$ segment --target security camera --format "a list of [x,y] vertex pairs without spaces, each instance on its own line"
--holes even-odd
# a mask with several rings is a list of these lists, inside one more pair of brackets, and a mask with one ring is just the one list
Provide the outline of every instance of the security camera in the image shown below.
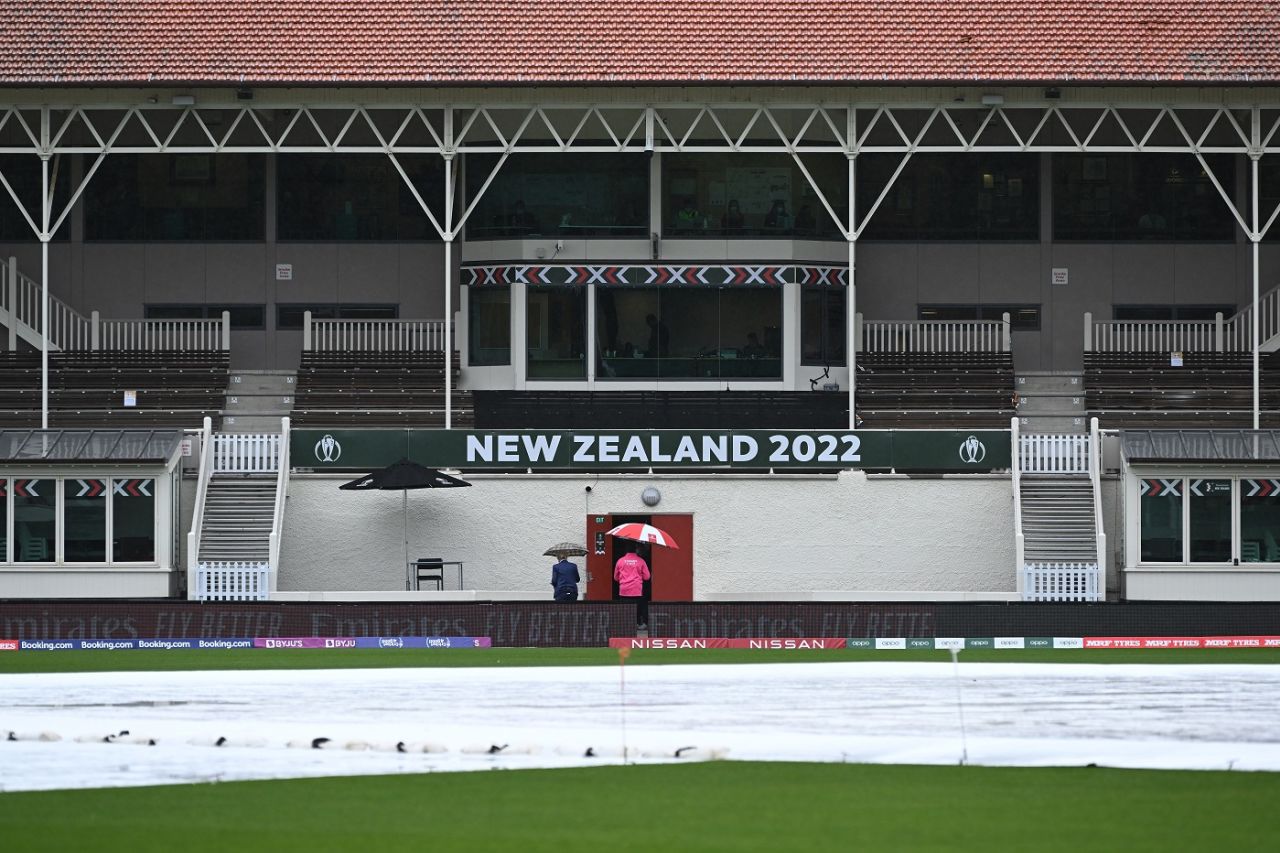
[[593,487],[589,485],[588,485],[586,486],[585,487],[585,492],[590,493],[593,491]]

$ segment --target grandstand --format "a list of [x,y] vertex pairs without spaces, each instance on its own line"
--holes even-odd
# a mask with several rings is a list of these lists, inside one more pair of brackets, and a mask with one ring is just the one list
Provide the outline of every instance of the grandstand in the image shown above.
[[[709,601],[738,595],[1032,598],[1027,579],[1052,574],[1062,600],[1138,597],[1280,597],[1280,565],[1239,518],[1272,518],[1248,490],[1279,473],[1258,457],[1199,470],[1177,458],[1130,460],[1124,430],[1252,430],[1280,426],[1274,351],[1280,340],[1280,72],[1276,10],[1174,0],[1155,34],[1143,3],[1122,2],[1102,20],[1090,4],[974,0],[969,16],[1004,22],[976,40],[968,28],[920,3],[685,6],[659,29],[627,3],[562,4],[555,16],[585,22],[566,35],[538,3],[505,17],[472,0],[449,8],[384,0],[332,15],[285,1],[264,6],[96,5],[90,33],[80,4],[3,4],[14,47],[0,58],[0,342],[0,428],[184,428],[192,444],[172,514],[188,534],[167,563],[140,567],[70,561],[77,479],[130,473],[5,462],[0,485],[42,477],[57,483],[52,514],[4,497],[6,543],[44,525],[51,566],[28,566],[12,543],[0,555],[0,593],[37,589],[154,570],[166,594],[198,594],[203,527],[251,530],[254,547],[236,556],[252,597],[400,591],[417,549],[467,566],[468,594],[541,595],[525,546],[532,540],[594,538],[601,518],[666,520],[696,538],[653,595]],[[485,487],[405,503],[399,518],[365,495],[335,495],[335,481],[403,457],[472,474]],[[606,450],[530,459],[521,444],[556,438]],[[234,479],[258,480],[243,517],[212,524],[205,508],[235,509]],[[1195,484],[1204,478],[1228,504],[1205,510],[1221,529],[1203,535]],[[712,51],[726,32],[791,49]],[[474,449],[495,440],[507,464],[486,472]],[[607,545],[593,541],[588,570],[607,579]],[[637,33],[615,57],[595,48],[618,32]],[[780,589],[773,567],[799,562],[800,575]],[[725,555],[762,537],[739,566]],[[1140,483],[1168,484],[1158,506]],[[666,450],[654,429],[689,439]],[[608,582],[595,582],[589,597],[612,598]],[[968,571],[938,570],[961,553]]]

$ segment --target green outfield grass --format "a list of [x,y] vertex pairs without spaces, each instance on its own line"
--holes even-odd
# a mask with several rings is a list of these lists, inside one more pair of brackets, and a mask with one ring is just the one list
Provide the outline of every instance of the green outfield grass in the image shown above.
[[[30,651],[0,653],[0,673],[33,672],[126,671],[431,667],[617,665],[618,651],[606,648],[494,648],[453,650],[423,649],[267,650],[263,649]],[[1172,663],[1191,664],[1280,663],[1280,649],[1234,649],[1066,650],[970,650],[959,653],[961,663],[986,662],[1058,663]],[[882,651],[855,649],[827,650],[637,650],[631,650],[626,665],[864,661],[951,661],[950,652],[929,650]]]
[[778,764],[718,762],[709,764],[486,772],[30,793],[0,794],[0,817],[5,849],[16,851],[238,852],[267,851],[520,851],[612,853],[691,851],[944,851],[951,853],[1006,851],[1160,851],[1248,851],[1274,848],[1273,806],[1280,796],[1280,774],[956,767]]

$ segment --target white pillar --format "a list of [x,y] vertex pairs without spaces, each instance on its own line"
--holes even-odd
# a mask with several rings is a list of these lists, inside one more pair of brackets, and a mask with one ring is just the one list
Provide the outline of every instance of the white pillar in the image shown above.
[[[453,236],[450,232],[444,243],[444,265],[445,269],[444,284],[445,293],[444,326],[444,362],[445,384],[445,430],[452,429],[452,356],[453,352],[452,331],[452,257]],[[446,159],[446,184],[450,168],[450,161]],[[446,217],[451,218],[447,212]]]
[[[1259,208],[1259,171],[1260,155],[1254,155],[1252,159],[1251,214],[1251,228],[1249,236],[1252,244],[1252,309],[1251,313],[1253,417],[1253,430],[1260,429],[1260,335],[1259,272],[1259,245],[1260,235]],[[1256,115],[1254,126],[1257,129]]]
[[855,332],[857,308],[856,291],[856,155],[849,155],[848,160],[848,223],[846,236],[848,248],[848,278],[846,296],[846,361],[848,372],[848,394],[849,430],[856,429],[858,419],[856,411],[857,356],[858,337]]
[[[42,405],[41,428],[48,430],[48,411],[49,381],[48,368],[49,346],[49,259],[48,252],[50,235],[49,230],[51,212],[50,207],[49,178],[49,159],[47,154],[41,154],[42,175],[41,224],[40,240],[41,244],[42,315],[41,320],[41,376],[42,388],[41,401]],[[47,129],[48,114],[46,109],[43,123]]]

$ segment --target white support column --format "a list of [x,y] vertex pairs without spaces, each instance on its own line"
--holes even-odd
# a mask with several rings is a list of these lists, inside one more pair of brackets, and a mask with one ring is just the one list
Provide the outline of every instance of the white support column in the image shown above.
[[[41,271],[42,293],[41,326],[41,428],[48,430],[49,378],[49,242],[50,238],[49,229],[51,214],[51,204],[49,180],[49,154],[41,153],[42,184],[41,211],[41,230],[39,236],[41,244]],[[43,142],[48,143],[49,108],[43,108],[41,123]]]
[[97,352],[100,348],[101,338],[101,327],[100,312],[96,310],[91,311],[90,326],[90,349]]
[[[858,235],[856,225],[856,154],[849,154],[848,159],[848,224],[846,234],[848,253],[848,279],[846,293],[846,361],[848,372],[848,427],[851,431],[857,428],[858,420],[856,405],[858,338],[856,331],[857,304],[856,295],[856,243]],[[853,144],[855,137],[850,116],[849,145]]]
[[312,327],[312,312],[305,309],[303,319],[303,344],[302,348],[305,353],[311,351],[313,342],[312,336],[313,332]]
[[220,346],[223,351],[230,351],[230,314],[228,310],[224,310],[221,314],[221,331]]
[[[1259,300],[1259,244],[1261,237],[1259,217],[1259,184],[1260,154],[1252,154],[1251,159],[1252,170],[1251,191],[1251,229],[1249,235],[1252,246],[1252,308],[1251,315],[1252,360],[1253,422],[1253,430],[1260,429],[1260,318],[1261,308]],[[1257,111],[1256,108],[1253,126],[1255,134],[1259,132]]]
[[[452,351],[453,347],[452,334],[452,258],[453,236],[450,232],[444,243],[444,265],[445,269],[444,282],[445,295],[444,326],[444,363],[445,385],[445,430],[452,429]],[[447,184],[451,161],[446,159],[446,184]],[[450,218],[448,212],[445,218]]]

